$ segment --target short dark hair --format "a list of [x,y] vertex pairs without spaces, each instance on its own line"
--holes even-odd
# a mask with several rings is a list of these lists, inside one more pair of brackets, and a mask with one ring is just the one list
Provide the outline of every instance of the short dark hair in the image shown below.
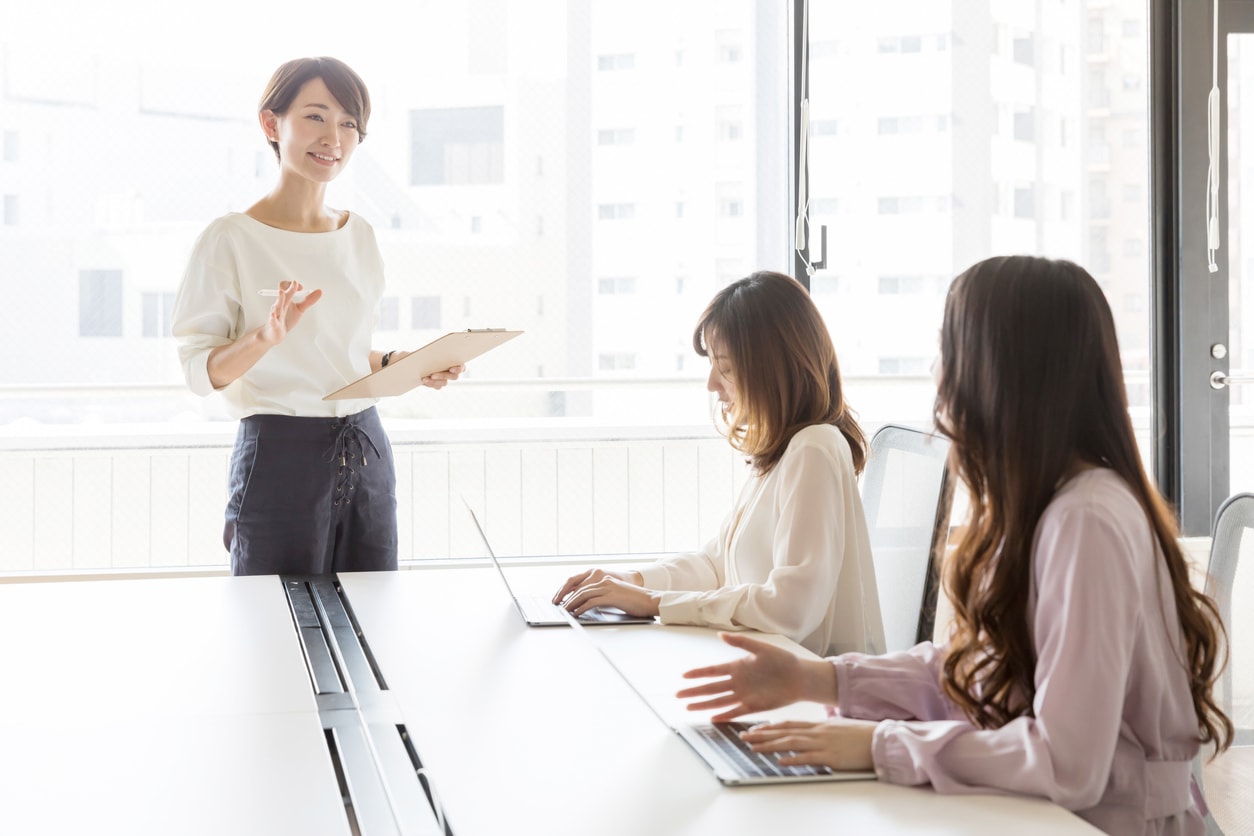
[[[267,85],[260,99],[258,113],[268,110],[281,115],[290,109],[300,89],[309,81],[320,78],[337,101],[356,121],[359,140],[365,140],[371,108],[369,93],[363,81],[353,70],[340,60],[330,57],[309,57],[288,61],[277,69]],[[270,140],[276,159],[280,157],[278,143]]]

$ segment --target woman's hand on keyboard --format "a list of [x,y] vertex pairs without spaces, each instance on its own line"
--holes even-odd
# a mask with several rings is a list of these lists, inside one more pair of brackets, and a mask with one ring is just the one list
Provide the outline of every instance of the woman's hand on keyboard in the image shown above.
[[834,770],[851,771],[869,770],[873,767],[872,754],[872,740],[876,722],[870,721],[833,718],[822,722],[790,721],[759,724],[743,732],[741,737],[754,751],[777,754],[780,765],[794,766],[799,765],[826,766]]
[[639,585],[640,574],[635,572],[606,572],[602,570],[592,570],[583,575],[572,577],[554,599],[555,603],[563,606],[576,617],[596,607],[613,607],[635,616],[655,616],[659,615],[660,595]]
[[554,604],[565,607],[574,592],[582,588],[608,578],[614,578],[639,587],[644,580],[638,571],[608,571],[595,568],[570,576],[552,599]]

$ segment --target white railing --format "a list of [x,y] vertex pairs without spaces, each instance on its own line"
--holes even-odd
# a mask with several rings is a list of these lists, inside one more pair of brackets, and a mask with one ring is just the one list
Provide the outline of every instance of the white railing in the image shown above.
[[[686,550],[696,548],[716,532],[746,474],[742,461],[707,420],[692,425],[611,425],[589,419],[477,420],[405,420],[385,417],[397,461],[401,561],[480,556],[483,551],[460,500],[463,495],[481,512],[494,546],[502,555],[573,555]],[[187,423],[11,426],[0,429],[0,518],[7,541],[0,553],[0,573],[46,573],[227,567],[221,532],[228,462],[235,429],[231,421]],[[932,390],[930,376],[847,378],[847,387],[868,433],[897,414],[915,414],[914,424],[926,423]],[[1251,489],[1254,458],[1254,421],[1233,419],[1233,490]],[[601,388],[698,389],[700,380],[600,381]],[[0,387],[0,398],[46,397],[54,387]],[[1144,411],[1133,415],[1142,445],[1149,436]],[[543,382],[569,390],[591,385],[590,381]],[[471,388],[489,389],[487,381],[464,381]],[[75,391],[58,390],[57,397],[76,397]],[[122,387],[150,394],[155,387]],[[101,389],[116,398],[122,388]]]
[[[401,558],[407,560],[484,555],[461,499],[462,495],[481,512],[495,549],[503,555],[562,555],[685,550],[695,548],[716,531],[746,473],[737,455],[712,428],[583,427],[569,422],[495,424],[489,427],[406,421],[390,428],[397,468]],[[0,554],[0,572],[22,573],[227,566],[221,531],[228,465],[234,430],[232,425],[160,426],[105,427],[87,437],[82,426],[26,437],[0,452],[0,501],[8,543]]]

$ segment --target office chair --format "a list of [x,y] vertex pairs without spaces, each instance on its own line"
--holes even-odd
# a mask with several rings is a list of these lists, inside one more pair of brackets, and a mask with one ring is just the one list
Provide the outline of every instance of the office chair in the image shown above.
[[902,426],[887,424],[876,431],[871,440],[869,456],[861,480],[861,494],[868,525],[887,652],[903,650],[932,637],[936,614],[939,563],[946,545],[953,489],[948,467],[949,441],[941,436]]
[[[1217,604],[1229,640],[1229,659],[1219,681],[1219,705],[1237,726],[1232,748],[1210,763],[1206,762],[1207,753],[1203,753],[1195,763],[1194,774],[1201,788],[1203,776],[1209,791],[1204,794],[1210,811],[1207,822],[1207,834],[1254,834],[1254,798],[1248,789],[1254,776],[1254,727],[1241,725],[1242,717],[1234,714],[1233,678],[1235,668],[1248,661],[1236,649],[1232,603],[1238,560],[1245,535],[1254,530],[1254,493],[1238,493],[1225,500],[1216,513],[1205,591]],[[1247,706],[1245,720],[1249,722],[1250,713]]]

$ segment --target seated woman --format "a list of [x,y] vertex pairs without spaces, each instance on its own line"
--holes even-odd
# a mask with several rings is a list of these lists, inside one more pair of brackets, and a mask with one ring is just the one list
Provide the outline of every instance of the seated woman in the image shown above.
[[826,325],[805,289],[790,276],[760,271],[731,284],[718,293],[701,316],[692,336],[695,351],[712,362],[707,388],[718,396],[726,435],[732,446],[747,455],[753,472],[718,533],[701,551],[675,555],[634,571],[593,570],[570,577],[553,599],[576,615],[596,606],[614,606],[636,615],[658,615],[663,623],[752,629],[785,635],[819,654],[852,650],[875,652],[883,649],[883,635],[867,529],[856,480],[867,456],[864,436],[845,402],[836,356]]
[[1213,602],[1192,588],[1171,513],[1143,470],[1129,417],[1114,323],[1101,289],[1088,273],[1070,262],[1010,256],[980,262],[953,281],[943,320],[935,420],[952,441],[951,461],[970,489],[970,519],[944,570],[944,589],[955,610],[947,647],[921,643],[911,650],[877,657],[849,653],[831,660],[808,660],[749,638],[724,634],[725,641],[750,653],[746,658],[687,672],[686,678],[716,678],[678,693],[695,710],[720,709],[715,722],[805,699],[832,705],[835,719],[819,723],[773,723],[756,726],[742,735],[756,750],[796,753],[779,759],[785,763],[824,764],[836,769],[875,769],[882,781],[930,786],[943,793],[1011,793],[1049,798],[1110,834],[1200,834],[1205,830],[1191,791],[1191,763],[1202,742],[1228,746],[1233,727],[1212,699],[1223,629]]

